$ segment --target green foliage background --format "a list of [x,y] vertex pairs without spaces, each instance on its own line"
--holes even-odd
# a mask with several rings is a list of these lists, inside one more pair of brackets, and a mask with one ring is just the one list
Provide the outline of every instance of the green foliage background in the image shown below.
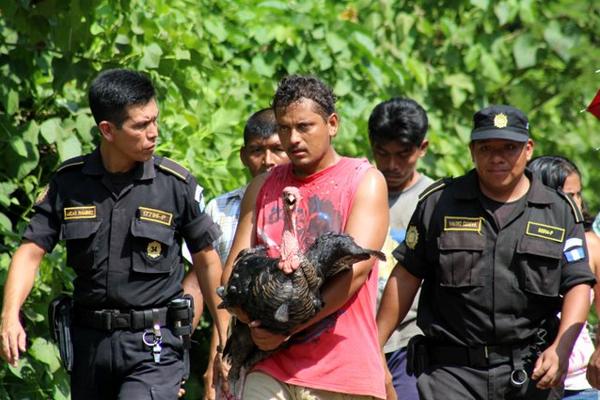
[[[159,88],[161,141],[157,151],[183,163],[194,172],[209,198],[243,184],[247,178],[238,159],[243,122],[253,111],[268,106],[278,79],[289,73],[316,74],[334,87],[343,126],[334,145],[344,155],[368,155],[366,121],[373,105],[394,95],[410,96],[422,103],[430,116],[430,151],[420,167],[433,177],[461,174],[472,166],[467,147],[473,112],[490,103],[508,103],[522,108],[529,116],[537,154],[562,154],[573,159],[584,173],[584,193],[593,211],[598,209],[600,202],[593,189],[600,185],[598,120],[582,111],[600,86],[600,34],[600,10],[594,0],[510,0],[334,1],[88,0],[0,0],[0,272],[0,285],[4,284],[12,252],[16,247],[34,201],[54,169],[65,159],[93,149],[97,136],[86,101],[87,85],[100,70],[113,67],[127,67],[148,72]],[[0,365],[0,399],[68,399],[67,377],[59,365],[56,348],[49,344],[45,316],[47,302],[60,291],[71,291],[73,272],[64,268],[63,250],[59,248],[44,260],[35,288],[23,308],[30,345],[18,368]],[[197,375],[189,398],[199,397]]]

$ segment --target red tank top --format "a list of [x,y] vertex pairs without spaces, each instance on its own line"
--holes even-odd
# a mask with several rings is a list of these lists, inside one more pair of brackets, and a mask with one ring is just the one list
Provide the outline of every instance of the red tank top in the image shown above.
[[[337,311],[294,338],[294,343],[288,348],[280,350],[270,357],[256,365],[254,369],[268,374],[285,383],[335,392],[385,398],[384,373],[378,344],[375,317],[377,282],[377,264],[374,265],[368,279],[352,298]],[[327,232],[344,232],[357,188],[366,171],[372,167],[367,160],[342,157],[338,164],[305,178],[296,178],[292,172],[292,163],[275,167],[267,178],[258,195],[256,206],[257,213],[255,243],[269,246],[271,255],[277,255],[281,241],[284,217],[281,198],[282,190],[289,185],[298,187],[302,197],[297,207],[297,230],[301,250],[305,250],[317,236]]]

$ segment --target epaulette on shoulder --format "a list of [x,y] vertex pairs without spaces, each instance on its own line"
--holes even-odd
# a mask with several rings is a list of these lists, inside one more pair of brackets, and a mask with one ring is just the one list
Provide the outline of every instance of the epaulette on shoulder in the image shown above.
[[452,180],[452,178],[443,178],[436,181],[429,186],[421,192],[418,198],[418,202],[422,201],[430,195],[435,192],[442,189],[449,184]]
[[582,223],[584,220],[583,214],[577,205],[571,197],[560,190],[555,191],[567,201],[572,211],[575,218],[576,223]]
[[184,181],[186,181],[190,174],[188,170],[179,164],[174,161],[164,157],[155,156],[155,162],[158,168],[170,174],[171,174]]
[[85,156],[81,155],[83,156],[78,156],[65,161],[59,167],[56,171],[56,173],[58,173],[72,167],[77,166],[83,165],[85,161]]

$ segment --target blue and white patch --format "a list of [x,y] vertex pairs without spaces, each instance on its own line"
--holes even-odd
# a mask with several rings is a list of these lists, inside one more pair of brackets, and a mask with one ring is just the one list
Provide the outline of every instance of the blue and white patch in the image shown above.
[[565,243],[564,249],[563,253],[568,263],[576,262],[585,258],[586,257],[585,250],[583,246],[583,240],[579,238],[568,238]]
[[196,185],[195,195],[194,196],[194,200],[199,204],[199,208],[201,212],[204,212],[205,206],[203,194],[203,189],[200,185]]

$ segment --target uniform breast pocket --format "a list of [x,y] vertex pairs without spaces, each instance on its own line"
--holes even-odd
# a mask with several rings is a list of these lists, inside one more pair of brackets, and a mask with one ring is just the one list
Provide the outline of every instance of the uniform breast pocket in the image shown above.
[[563,244],[555,241],[527,236],[523,236],[520,240],[517,247],[517,256],[520,272],[520,284],[525,291],[535,294],[545,296],[558,296],[560,287],[561,272],[560,267],[560,261],[562,256]]
[[157,223],[144,221],[136,219],[131,223],[132,245],[132,256],[131,258],[133,271],[137,272],[150,274],[169,273],[175,265],[177,253],[174,238],[174,231],[169,227]]
[[457,288],[464,287],[483,286],[483,264],[482,256],[486,241],[484,236],[476,232],[446,231],[441,234],[438,240],[439,253],[439,266],[437,270],[438,279],[441,286],[446,287],[453,287]]
[[67,255],[67,264],[76,270],[82,271],[92,269],[96,263],[96,255],[98,248],[97,232],[101,224],[100,220],[89,221],[82,220],[78,221],[66,222],[61,226],[60,239],[66,241]]

